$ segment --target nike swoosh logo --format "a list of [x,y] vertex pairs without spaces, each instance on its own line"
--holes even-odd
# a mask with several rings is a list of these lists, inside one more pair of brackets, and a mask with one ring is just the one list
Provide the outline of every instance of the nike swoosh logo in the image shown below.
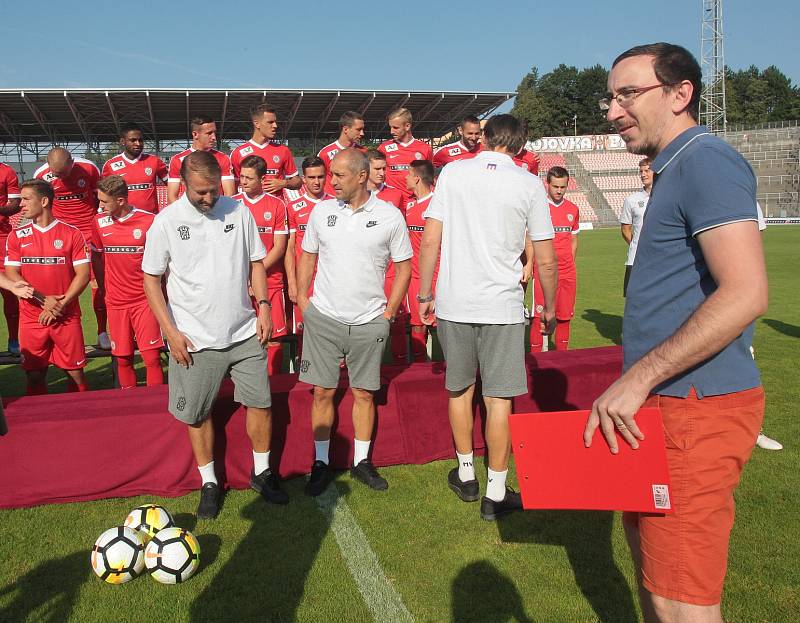
[[83,359],[81,360],[76,362],[76,365],[81,365],[87,360]]
[[103,233],[102,236],[105,237],[113,234],[113,232],[106,232],[108,233]]
[[21,248],[24,248],[31,245],[32,244],[34,243],[25,243],[27,244],[23,244],[22,243]]
[[158,342],[159,340],[160,339],[156,339],[154,340],[150,340],[150,345],[152,345]]

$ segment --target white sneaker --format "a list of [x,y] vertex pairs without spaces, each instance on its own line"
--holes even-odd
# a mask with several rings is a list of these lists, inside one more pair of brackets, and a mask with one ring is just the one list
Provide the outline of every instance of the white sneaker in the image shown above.
[[112,350],[112,345],[109,336],[107,332],[103,332],[98,335],[98,348],[102,350]]
[[758,436],[756,441],[756,445],[760,448],[768,450],[782,450],[783,448],[782,444],[760,432]]

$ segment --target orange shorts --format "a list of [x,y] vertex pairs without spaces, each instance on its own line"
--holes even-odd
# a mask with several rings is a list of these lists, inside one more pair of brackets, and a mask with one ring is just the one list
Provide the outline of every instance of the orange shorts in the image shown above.
[[734,521],[734,492],[739,483],[741,472],[751,453],[762,422],[765,402],[763,388],[759,387],[735,393],[698,399],[693,389],[686,399],[664,396],[651,396],[644,406],[661,408],[664,426],[674,512],[670,516],[626,513],[624,519],[630,525],[638,525],[642,558],[642,575],[645,588],[652,593],[671,600],[698,605],[720,604],[726,572],[729,538]]

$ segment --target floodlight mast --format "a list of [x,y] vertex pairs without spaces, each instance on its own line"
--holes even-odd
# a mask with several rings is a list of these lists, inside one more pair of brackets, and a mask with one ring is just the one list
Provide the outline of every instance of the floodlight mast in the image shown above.
[[702,15],[701,34],[701,64],[703,84],[700,105],[700,123],[706,126],[712,132],[725,134],[727,127],[725,81],[724,43],[722,8],[722,0],[701,0]]

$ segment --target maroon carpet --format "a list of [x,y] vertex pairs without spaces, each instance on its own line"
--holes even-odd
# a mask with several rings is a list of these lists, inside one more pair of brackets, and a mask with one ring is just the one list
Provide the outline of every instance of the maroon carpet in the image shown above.
[[[0,509],[144,494],[177,496],[199,488],[200,482],[184,426],[166,412],[167,387],[162,387],[14,398],[5,402],[9,433],[0,439]],[[442,362],[407,366],[387,366],[382,369],[382,387],[377,396],[378,422],[373,447],[375,465],[418,464],[453,456]],[[530,395],[515,398],[514,412],[547,411],[589,408],[594,399],[621,373],[621,348],[611,347],[547,353],[528,358]],[[273,414],[273,439],[271,461],[285,478],[309,472],[314,457],[310,423],[311,387],[298,381],[296,375],[283,375],[272,378]],[[216,464],[226,486],[248,488],[252,459],[243,410],[233,403],[231,383],[224,384],[214,414],[217,429]],[[352,399],[344,387],[336,394],[337,428],[331,446],[332,466],[345,469],[352,459]],[[477,405],[476,449],[483,448],[480,410]]]

